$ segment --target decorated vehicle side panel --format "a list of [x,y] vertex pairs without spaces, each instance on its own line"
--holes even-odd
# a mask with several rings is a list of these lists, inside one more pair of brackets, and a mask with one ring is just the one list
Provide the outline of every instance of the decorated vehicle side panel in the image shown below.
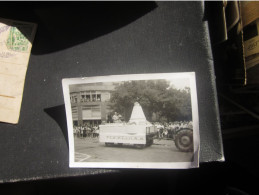
[[[104,124],[106,125],[99,125],[100,129],[99,142],[103,142],[107,145],[118,144],[131,144],[135,145],[139,147],[152,145],[153,141],[153,138],[156,134],[156,127],[146,120],[146,118],[141,106],[138,102],[135,102],[134,105],[130,119],[128,123],[117,123],[119,122]],[[116,111],[114,116],[118,116]]]
[[110,125],[100,125],[100,133],[99,140],[100,142],[109,143],[114,143],[133,144],[146,144],[146,126],[144,125],[137,125],[117,124],[112,124]]

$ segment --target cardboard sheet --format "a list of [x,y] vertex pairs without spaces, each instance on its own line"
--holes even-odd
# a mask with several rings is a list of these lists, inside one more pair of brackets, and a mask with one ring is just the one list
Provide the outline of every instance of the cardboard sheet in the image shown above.
[[241,10],[243,26],[244,27],[251,23],[259,18],[259,2],[253,1],[249,2],[251,1],[243,1],[245,2],[241,2]]

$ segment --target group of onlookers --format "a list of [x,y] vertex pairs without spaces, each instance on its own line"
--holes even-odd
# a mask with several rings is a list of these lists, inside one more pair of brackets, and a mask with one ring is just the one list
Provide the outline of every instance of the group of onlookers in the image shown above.
[[187,128],[192,129],[193,127],[192,125],[192,121],[174,121],[176,122],[163,123],[155,122],[154,125],[156,126],[157,130],[157,134],[158,138],[173,138],[173,133],[178,130],[181,129]]
[[99,126],[97,125],[87,125],[86,124],[79,126],[75,126],[73,127],[74,133],[74,137],[83,138],[89,137],[92,138],[99,137]]
[[[164,139],[169,138],[173,138],[173,133],[178,130],[187,128],[191,129],[193,128],[192,123],[192,121],[174,121],[176,122],[162,123],[156,122],[152,124],[155,125],[157,129],[157,137],[161,139],[164,138]],[[78,126],[74,125],[73,129],[74,131],[74,137],[83,138],[89,137],[90,138],[98,138],[99,136],[99,126],[97,125],[89,125],[85,124]],[[120,117],[117,117],[117,113],[114,114],[113,119],[115,121],[120,119]]]
[[101,100],[102,99],[98,96],[99,97],[93,97],[91,98],[83,95],[81,99],[81,102],[93,102],[97,101],[100,102]]

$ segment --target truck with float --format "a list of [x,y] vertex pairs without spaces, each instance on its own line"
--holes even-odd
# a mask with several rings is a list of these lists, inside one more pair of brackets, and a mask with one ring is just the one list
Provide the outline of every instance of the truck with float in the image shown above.
[[156,135],[157,135],[157,131],[156,127],[146,120],[146,119],[145,115],[141,106],[138,102],[135,102],[134,105],[131,115],[130,120],[126,123],[119,122],[111,123],[104,124],[99,126],[100,129],[99,140],[100,143],[105,143],[106,146],[116,146],[131,145],[137,148],[143,148],[147,146],[151,146]]

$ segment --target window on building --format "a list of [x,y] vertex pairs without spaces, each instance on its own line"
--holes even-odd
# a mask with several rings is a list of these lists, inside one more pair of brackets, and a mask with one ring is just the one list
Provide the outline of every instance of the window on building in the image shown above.
[[101,110],[100,106],[83,106],[82,109],[82,116],[83,120],[97,119],[101,119]]
[[85,102],[85,95],[81,95],[81,102]]
[[90,99],[90,94],[87,94],[86,97],[86,102],[89,102],[91,98]]
[[82,118],[85,119],[91,119],[92,117],[91,111],[91,107],[87,107],[85,105],[82,110]]
[[77,103],[78,100],[77,95],[76,93],[71,93],[70,95],[70,99],[71,103]]
[[101,101],[101,93],[96,91],[83,91],[81,92],[80,93],[80,102],[92,102]]
[[90,92],[88,91],[81,91],[80,94],[80,102],[89,102],[90,100]]
[[100,117],[101,115],[101,111],[99,106],[97,107],[92,107],[91,111],[92,109],[92,117]]
[[95,102],[96,100],[96,93],[92,93],[92,100],[91,101]]
[[97,101],[101,101],[101,94],[97,94]]
[[72,112],[72,116],[73,120],[78,120],[78,107],[76,106],[72,106],[71,108]]

